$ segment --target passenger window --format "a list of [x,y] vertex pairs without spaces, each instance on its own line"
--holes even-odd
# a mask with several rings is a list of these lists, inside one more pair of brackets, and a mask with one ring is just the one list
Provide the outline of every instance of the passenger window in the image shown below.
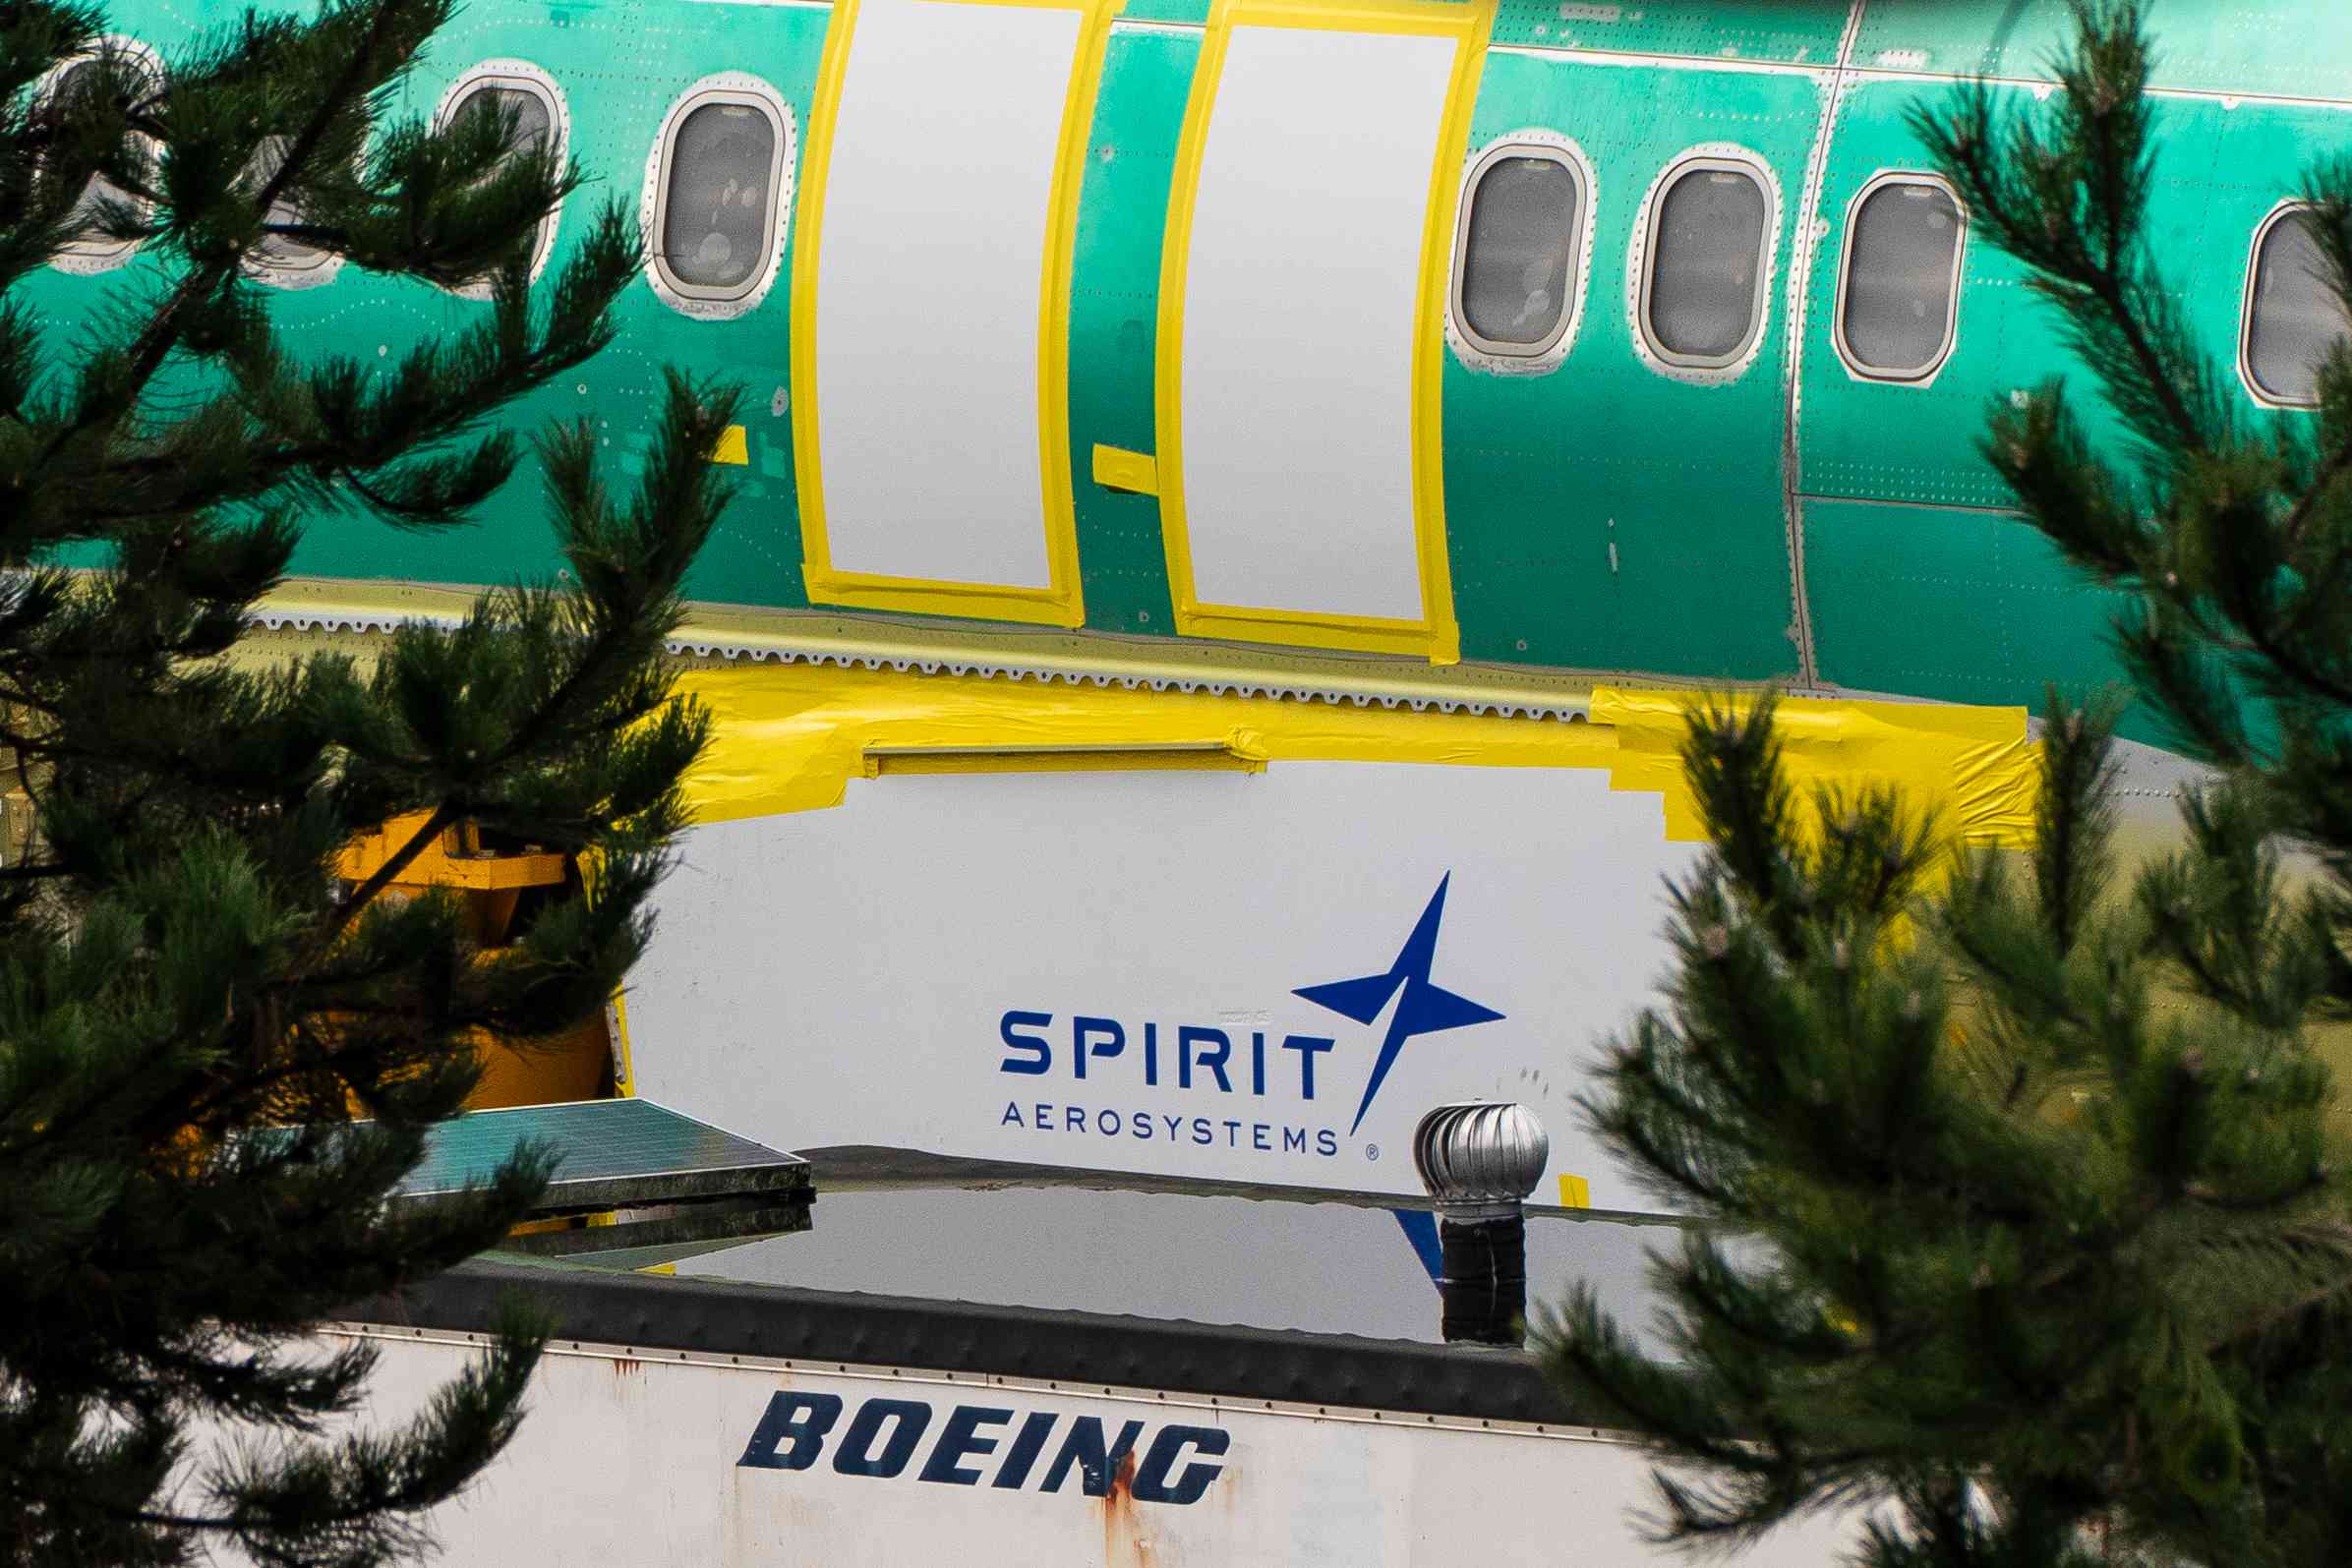
[[2249,284],[2243,359],[2246,376],[2256,390],[2275,403],[2314,407],[2318,400],[2318,370],[2332,345],[2352,331],[2327,275],[2327,265],[2307,208],[2286,206],[2272,216],[2258,237]]
[[1836,344],[1849,365],[1861,375],[1884,379],[1922,379],[1940,364],[1953,341],[1963,229],[1962,213],[1951,193],[1938,182],[1905,175],[1866,187],[1849,225]]
[[1456,261],[1455,316],[1460,334],[1473,348],[1490,355],[1523,358],[1541,356],[1558,345],[1570,323],[1581,255],[1585,195],[1579,173],[1565,153],[1542,145],[1504,145],[1488,155],[1473,172],[1465,204]]
[[517,118],[507,144],[509,155],[540,149],[548,145],[555,126],[550,106],[536,85],[487,79],[467,88],[450,110],[451,126],[492,111],[512,112]]
[[1719,369],[1736,363],[1757,337],[1764,311],[1764,268],[1770,200],[1762,182],[1753,170],[1725,160],[1696,160],[1673,176],[1654,203],[1649,230],[1647,265],[1643,280],[1641,321],[1652,350],[1669,365]]
[[756,289],[771,258],[780,165],[780,127],[768,105],[753,99],[715,95],[689,107],[675,120],[663,160],[656,261],[666,283],[678,294],[691,299],[734,300]]
[[[255,252],[255,264],[268,271],[282,273],[304,273],[316,270],[329,259],[329,252],[290,235],[270,234],[265,236]],[[248,165],[243,182],[249,190],[258,190],[273,178],[286,156],[288,138],[272,137],[262,142]],[[265,224],[290,225],[300,222],[300,210],[288,195],[282,193],[271,203],[265,215]]]
[[[140,241],[111,238],[93,229],[60,248],[59,256],[79,261],[78,271],[98,271],[120,264],[138,249]],[[133,202],[129,194],[101,175],[92,175],[70,213],[77,223],[94,223],[100,203]],[[100,60],[94,57],[82,59],[64,66],[51,80],[48,92],[57,97],[99,87]],[[151,83],[160,85],[160,66],[144,46],[113,39],[109,46],[123,49],[130,64]],[[147,208],[145,203],[134,203],[143,213]]]
[[[460,86],[446,112],[445,123],[453,127],[480,115],[501,112],[514,115],[514,124],[507,141],[507,156],[550,149],[560,152],[562,145],[556,102],[550,87],[529,78],[489,68],[471,82]],[[557,224],[557,212],[551,209],[538,228],[532,260],[534,275],[551,250]],[[472,296],[488,297],[487,277],[458,291]]]

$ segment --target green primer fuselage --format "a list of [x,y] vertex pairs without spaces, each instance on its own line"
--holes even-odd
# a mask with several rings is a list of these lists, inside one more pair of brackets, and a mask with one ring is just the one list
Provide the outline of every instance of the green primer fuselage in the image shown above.
[[[2064,29],[2060,0],[1656,0],[1621,6],[1504,0],[1483,62],[1468,135],[1470,152],[1521,130],[1574,138],[1598,175],[1584,307],[1567,354],[1543,374],[1497,375],[1449,349],[1441,370],[1444,540],[1463,660],[1552,669],[1629,671],[1693,681],[1767,680],[1977,703],[2034,701],[2046,680],[2086,685],[2112,673],[2100,637],[2109,607],[2012,517],[1975,447],[1988,402],[2076,368],[2013,263],[1970,234],[1950,359],[1923,386],[1859,380],[1832,348],[1843,232],[1855,194],[1878,173],[1925,168],[1904,116],[1982,71],[2003,94],[2030,94]],[[1085,631],[1155,639],[1177,634],[1158,502],[1094,483],[1088,456],[1097,445],[1152,453],[1160,276],[1172,180],[1206,14],[1199,0],[1133,0],[1113,23],[1087,143],[1069,303],[1068,427]],[[2159,0],[2161,174],[2153,221],[2190,321],[2223,361],[2235,358],[2254,233],[2313,160],[2352,139],[2352,43],[2326,0]],[[692,82],[729,70],[756,74],[789,107],[802,154],[832,10],[827,5],[641,0],[472,0],[405,88],[405,110],[422,114],[476,61],[524,59],[563,87],[572,153],[595,180],[560,215],[558,260],[603,192],[632,196],[669,108]],[[794,460],[791,354],[794,219],[772,290],[729,320],[694,319],[642,285],[623,301],[618,344],[565,382],[511,410],[519,426],[588,416],[624,466],[647,448],[665,362],[748,385],[742,495],[697,568],[698,599],[791,615],[809,609]],[[1752,365],[1725,385],[1670,378],[1635,352],[1627,243],[1646,190],[1682,150],[1734,141],[1769,164],[1781,192],[1764,339]],[[554,566],[536,484],[524,474],[461,536],[402,534],[357,518],[324,519],[305,538],[297,570],[335,579],[476,585],[546,573]],[[294,345],[375,361],[485,308],[432,288],[352,271],[275,299],[276,318]],[[93,277],[50,273],[29,290],[55,331],[137,294],[149,269],[141,261]],[[185,0],[115,0],[109,26],[168,55],[229,7]],[[938,298],[909,308],[952,308],[956,280],[941,278]],[[923,432],[904,432],[909,462],[922,461]]]

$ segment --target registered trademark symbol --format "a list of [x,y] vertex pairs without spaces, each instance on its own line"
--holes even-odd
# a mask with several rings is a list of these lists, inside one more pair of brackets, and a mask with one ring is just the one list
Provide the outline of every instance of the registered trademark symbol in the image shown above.
[[1365,1155],[1368,1160],[1377,1161],[1381,1156],[1380,1146],[1376,1144],[1367,1144],[1365,1148]]

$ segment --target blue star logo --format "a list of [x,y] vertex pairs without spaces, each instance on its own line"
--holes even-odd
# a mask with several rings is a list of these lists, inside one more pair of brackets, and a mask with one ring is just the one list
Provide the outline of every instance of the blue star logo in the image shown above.
[[1441,881],[1390,967],[1383,973],[1297,989],[1293,994],[1367,1026],[1374,1022],[1401,986],[1401,994],[1349,1132],[1353,1135],[1404,1044],[1414,1037],[1500,1019],[1504,1016],[1432,983],[1430,975],[1450,874]]

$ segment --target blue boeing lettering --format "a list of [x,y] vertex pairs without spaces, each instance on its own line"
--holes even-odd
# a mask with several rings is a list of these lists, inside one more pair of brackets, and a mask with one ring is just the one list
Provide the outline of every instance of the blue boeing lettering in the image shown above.
[[919,1476],[925,1481],[974,1486],[980,1479],[979,1472],[963,1468],[963,1460],[988,1455],[996,1448],[996,1438],[979,1434],[979,1426],[1007,1424],[1015,1414],[1010,1410],[957,1405],[942,1429],[941,1434]]
[[1040,1491],[1058,1491],[1074,1464],[1078,1467],[1083,1494],[1097,1497],[1110,1494],[1112,1477],[1130,1453],[1145,1424],[1140,1421],[1125,1422],[1115,1441],[1106,1441],[1104,1423],[1096,1417],[1074,1418],[1058,1455],[1040,1484]]
[[1170,1472],[1188,1447],[1203,1456],[1222,1456],[1230,1450],[1230,1435],[1221,1428],[1190,1426],[1166,1426],[1156,1435],[1134,1479],[1132,1493],[1138,1501],[1184,1505],[1198,1502],[1224,1467],[1195,1461],[1171,1480]]
[[825,1436],[841,1414],[843,1403],[837,1396],[794,1391],[775,1394],[738,1461],[739,1467],[805,1471],[812,1466],[823,1448]]
[[1031,1412],[1026,1418],[992,1485],[996,1489],[1018,1489],[1024,1485],[1050,1432],[1056,1419],[1050,1412]]
[[[842,1475],[894,1478],[905,1470],[927,1427],[931,1414],[930,1405],[912,1400],[870,1399],[861,1406],[835,1454],[833,1469]],[[890,1423],[889,1435],[877,1452],[875,1444],[886,1422]]]
[[[951,1406],[919,1467],[913,1462],[933,1424],[934,1406],[921,1400],[874,1397],[860,1403],[831,1454],[831,1469],[838,1475],[878,1480],[912,1479],[929,1483],[1010,1489],[1061,1492],[1074,1473],[1084,1496],[1107,1497],[1135,1454],[1131,1492],[1137,1502],[1180,1506],[1199,1503],[1221,1474],[1233,1439],[1222,1427],[1163,1425],[1146,1442],[1147,1421],[1122,1420],[1113,1433],[1102,1418],[970,1405]],[[804,1473],[819,1463],[846,1407],[838,1395],[804,1390],[774,1392],[737,1462],[739,1468]],[[992,1478],[987,1478],[984,1463],[1003,1451]],[[1039,1462],[1051,1447],[1053,1458],[1040,1472]]]

